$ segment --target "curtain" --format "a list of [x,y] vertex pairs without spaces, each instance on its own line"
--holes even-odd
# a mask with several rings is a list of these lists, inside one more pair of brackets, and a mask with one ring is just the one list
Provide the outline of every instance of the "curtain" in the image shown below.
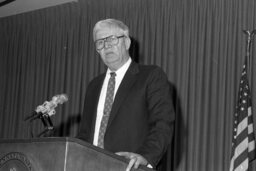
[[[132,39],[132,45],[130,53],[133,59],[142,64],[154,64],[160,66],[166,73],[173,91],[173,98],[176,112],[175,133],[173,141],[167,155],[166,164],[162,170],[188,171],[221,171],[228,170],[229,166],[233,125],[233,116],[237,99],[239,81],[246,50],[247,37],[242,31],[256,29],[256,2],[251,0],[132,0],[80,0],[80,1],[39,10],[18,15],[0,18],[0,138],[8,139],[21,138],[31,138],[31,131],[36,134],[44,128],[39,119],[31,124],[24,121],[24,117],[34,111],[36,107],[45,101],[49,101],[54,95],[64,93],[68,94],[69,100],[56,108],[56,115],[51,117],[55,128],[54,136],[67,136],[74,137],[77,133],[81,118],[86,87],[92,78],[105,71],[105,67],[96,52],[92,38],[92,30],[94,25],[98,20],[106,18],[115,18],[123,21],[129,26]],[[255,62],[255,39],[252,42],[250,78],[253,104],[253,111],[255,107],[254,98],[256,97],[255,78],[256,73]],[[255,161],[251,167],[256,170]],[[256,123],[256,116],[254,112],[254,123]]]

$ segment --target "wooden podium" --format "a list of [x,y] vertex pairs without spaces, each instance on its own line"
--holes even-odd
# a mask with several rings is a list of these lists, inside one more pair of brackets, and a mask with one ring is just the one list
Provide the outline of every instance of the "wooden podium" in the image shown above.
[[[115,154],[94,146],[81,140],[74,138],[61,137],[57,138],[22,139],[6,140],[0,140],[0,171],[125,171],[128,161],[122,157],[115,155]],[[137,171],[151,171],[153,170],[141,165]]]

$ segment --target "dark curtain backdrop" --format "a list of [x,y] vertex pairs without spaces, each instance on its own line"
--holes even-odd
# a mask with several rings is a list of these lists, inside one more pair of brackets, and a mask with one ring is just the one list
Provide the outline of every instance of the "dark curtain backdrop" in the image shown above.
[[[167,165],[165,170],[186,171],[224,171],[228,170],[230,158],[233,116],[242,66],[246,52],[246,36],[241,30],[246,29],[256,29],[256,0],[250,0],[98,0],[80,0],[80,1],[8,17],[0,18],[0,138],[30,138],[30,129],[36,133],[41,131],[43,127],[40,121],[35,121],[32,125],[23,121],[24,117],[33,111],[36,107],[56,94],[65,93],[69,95],[69,101],[56,109],[57,114],[51,117],[56,128],[54,136],[66,136],[75,137],[80,121],[86,87],[91,79],[105,70],[104,66],[99,57],[96,53],[92,39],[92,28],[98,19],[111,18],[116,18],[125,22],[130,28],[130,34],[133,39],[131,54],[132,58],[142,64],[155,64],[162,67],[167,74],[173,89],[173,98],[176,111],[175,135],[171,149],[167,155]],[[251,75],[250,79],[253,99],[253,110],[255,110],[256,84],[255,52],[256,46],[254,39],[252,46]],[[255,161],[253,167],[255,171]],[[254,121],[256,116],[254,112]]]

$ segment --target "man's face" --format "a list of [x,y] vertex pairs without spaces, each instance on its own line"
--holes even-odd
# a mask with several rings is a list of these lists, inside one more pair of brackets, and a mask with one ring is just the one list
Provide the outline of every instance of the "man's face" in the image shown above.
[[[104,47],[101,49],[96,51],[100,54],[100,55],[104,63],[108,66],[110,70],[114,71],[118,70],[121,66],[123,66],[129,58],[128,49],[129,51],[130,43],[130,39],[126,37],[121,37],[119,38],[118,39],[118,43],[115,45],[111,45],[111,43],[106,41],[102,44],[104,44]],[[106,28],[99,29],[95,34],[95,41],[102,39],[103,39],[110,36],[114,36],[118,37],[119,36],[123,36],[123,33],[118,29],[114,28],[110,28],[106,27]]]

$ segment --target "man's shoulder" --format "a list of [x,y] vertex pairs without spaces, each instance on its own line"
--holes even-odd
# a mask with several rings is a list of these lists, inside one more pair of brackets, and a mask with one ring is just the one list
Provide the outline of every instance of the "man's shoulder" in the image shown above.
[[134,62],[131,64],[132,67],[137,68],[141,71],[149,71],[158,70],[162,70],[161,67],[157,66],[158,65],[146,64],[142,64]]
[[161,69],[159,66],[155,65],[149,65],[143,64],[139,64],[139,68],[141,69],[150,70]]
[[145,72],[146,73],[154,73],[155,72],[160,73],[164,73],[163,69],[160,67],[156,65],[150,65],[142,64],[138,64],[139,71],[143,73]]

